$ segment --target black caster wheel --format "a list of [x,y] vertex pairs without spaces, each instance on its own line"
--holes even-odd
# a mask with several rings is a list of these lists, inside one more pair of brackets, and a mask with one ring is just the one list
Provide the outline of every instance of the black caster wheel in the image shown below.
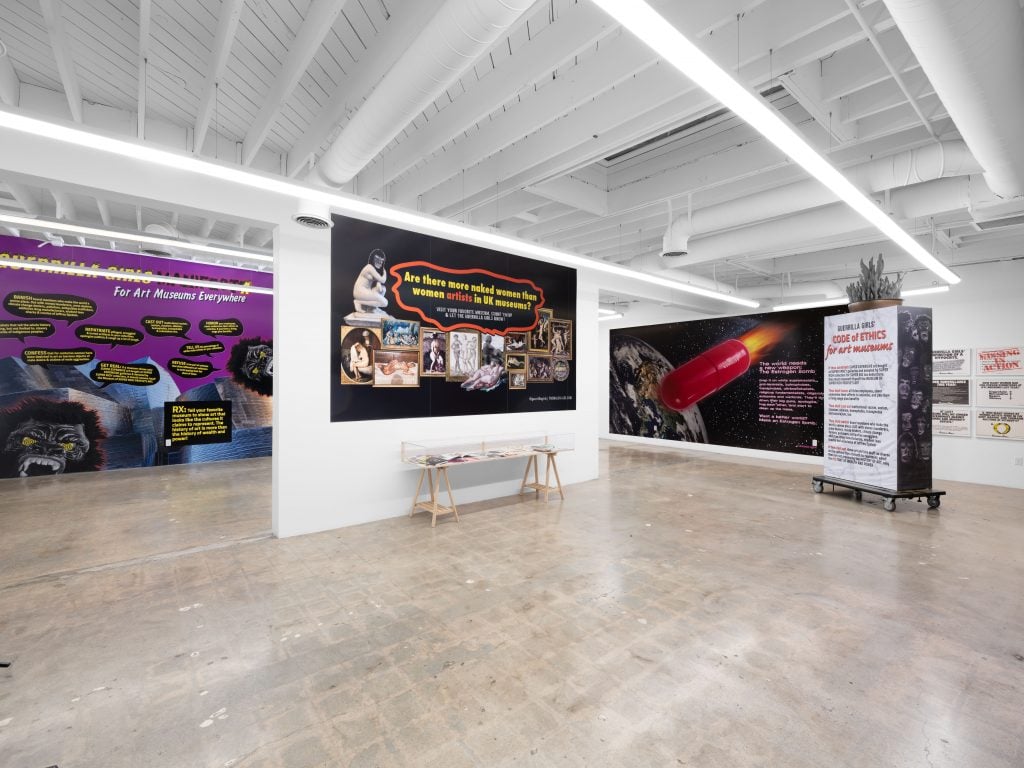
[[940,497],[936,495],[930,495],[927,499],[928,508],[933,509],[937,509],[940,505]]
[[884,497],[882,501],[883,509],[888,512],[893,512],[895,509],[895,499],[890,497]]
[[819,494],[823,492],[824,483],[820,481],[814,480],[812,483],[812,488],[814,493]]
[[853,492],[853,498],[857,501],[861,501],[863,495],[861,491],[855,489]]

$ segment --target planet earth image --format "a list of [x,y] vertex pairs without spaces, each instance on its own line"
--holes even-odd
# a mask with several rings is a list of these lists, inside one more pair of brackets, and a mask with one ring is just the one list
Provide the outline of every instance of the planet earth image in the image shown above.
[[658,393],[661,380],[674,368],[662,354],[645,342],[630,336],[612,337],[610,357],[610,429],[611,433],[708,444],[708,435],[699,406],[695,405],[677,413],[662,404]]

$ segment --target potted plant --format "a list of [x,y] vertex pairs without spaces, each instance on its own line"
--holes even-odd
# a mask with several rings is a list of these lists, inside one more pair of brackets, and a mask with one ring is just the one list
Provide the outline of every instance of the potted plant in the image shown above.
[[877,266],[873,257],[866,264],[860,260],[861,273],[857,281],[848,285],[846,290],[849,301],[849,311],[856,311],[901,305],[904,301],[900,298],[903,276],[898,273],[894,279],[883,276],[884,260],[881,252],[877,258]]

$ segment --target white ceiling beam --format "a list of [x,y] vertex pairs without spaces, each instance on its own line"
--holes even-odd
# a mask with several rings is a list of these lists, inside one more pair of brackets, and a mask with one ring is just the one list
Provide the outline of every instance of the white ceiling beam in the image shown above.
[[885,50],[873,29],[871,23],[859,7],[856,0],[845,0],[850,11],[864,30],[869,41],[879,56],[887,70],[924,126],[933,138],[938,138],[928,118],[923,111],[914,95],[908,87],[899,70],[889,58]]
[[243,140],[242,159],[244,165],[250,165],[261,147],[284,105],[304,74],[344,8],[347,0],[313,0],[295,37],[290,44],[282,66],[257,114],[253,120]]
[[528,190],[550,201],[558,202],[605,217],[608,213],[608,189],[601,188],[569,175],[559,177],[543,183],[529,187]]
[[[416,206],[421,210],[449,215],[464,193],[467,204],[475,204],[474,196],[488,188],[493,189],[497,179],[506,191],[532,184],[605,156],[633,143],[685,122],[688,117],[714,102],[672,68],[656,66],[645,70],[566,115],[563,110],[536,115],[535,130],[516,144],[514,160],[499,154],[484,158],[460,156],[452,165],[440,169],[456,152],[443,153],[392,187],[394,203]],[[848,15],[806,34],[806,25],[818,17],[833,18],[835,9],[819,8],[817,4],[784,17],[787,23],[769,17],[780,9],[776,2],[752,10],[760,12],[780,38],[794,41],[774,51],[771,63],[767,52],[741,69],[741,81],[760,84],[769,81],[771,71],[782,71],[811,62],[836,50],[836,46],[864,35],[855,21]],[[700,41],[701,48],[718,59],[735,49],[735,35],[717,34]],[[460,178],[443,182],[432,189],[423,189],[441,175],[453,175],[465,166],[465,186]],[[495,133],[501,120],[508,120],[522,110],[512,110],[489,124],[487,134]],[[554,113],[565,116],[544,126]],[[761,15],[745,23],[761,24]],[[795,6],[799,0],[779,0]],[[515,168],[513,175],[501,170]],[[538,102],[540,94],[529,102]]]
[[0,101],[9,106],[17,107],[20,102],[21,83],[6,48],[4,48],[0,54]]
[[112,221],[108,202],[105,199],[97,197],[95,201],[96,201],[97,208],[102,222],[104,226],[108,227],[112,226]]
[[924,114],[928,122],[927,129],[931,135],[945,132],[945,128],[935,123],[949,116],[937,95],[931,94],[920,99],[915,107],[906,102],[892,109],[871,116],[858,121],[858,134],[864,138],[875,136],[881,136],[906,130],[921,123],[920,114]]
[[526,191],[521,191],[501,199],[491,200],[483,205],[476,208],[469,213],[469,223],[475,226],[490,226],[511,217],[523,215],[528,211],[539,207],[545,204],[545,199]]
[[516,218],[528,223],[531,224],[539,223],[540,217],[535,214],[527,212],[519,212],[512,218]]
[[231,50],[241,13],[245,0],[222,0],[211,58],[208,65],[207,77],[197,113],[197,117],[194,131],[193,150],[197,154],[201,153],[211,119],[215,109],[219,82],[223,76]]
[[352,114],[421,32],[440,6],[439,0],[417,0],[406,5],[403,13],[393,14],[368,49],[356,63],[345,79],[320,108],[319,114],[289,151],[287,163],[288,174],[293,177],[302,170],[320,147],[333,135],[344,119]]
[[41,215],[42,211],[40,204],[35,195],[30,188],[19,182],[7,180],[5,183],[17,203],[21,206],[25,213],[34,216]]
[[[641,109],[649,109],[665,103],[688,89],[685,79],[673,70],[655,66],[636,41],[629,38],[620,38],[609,45],[608,56],[592,57],[577,68],[586,88],[574,88],[575,79],[567,78],[546,87],[518,109],[511,110],[448,150],[433,157],[415,171],[391,186],[391,200],[396,204],[414,208],[421,197],[420,209],[432,213],[457,204],[463,188],[462,170],[465,169],[466,190],[475,193],[523,168],[522,157],[538,152],[554,154],[567,141],[584,142],[620,124],[624,117],[632,114],[630,104],[635,98],[643,98]],[[617,79],[620,64],[628,68],[625,83]],[[564,118],[549,122],[556,115],[565,114],[565,107],[571,110]],[[618,81],[618,88],[606,89]],[[594,92],[602,95],[595,100]]]
[[[824,59],[818,64],[812,65],[819,68],[823,81],[822,90],[831,98],[838,98],[891,78],[890,70],[881,59],[870,41],[864,40],[855,45],[836,51],[834,55]],[[920,67],[898,29],[892,28],[876,33],[876,38],[893,69],[901,74]],[[852,23],[857,22],[851,17]]]
[[145,130],[148,65],[151,18],[151,0],[140,0],[139,7],[139,44],[138,57],[137,138],[145,139]]
[[[108,202],[105,198],[96,197],[95,200],[101,220],[104,226],[109,227],[113,225]],[[117,243],[114,239],[107,241],[108,247],[113,250],[117,250]]]
[[835,144],[844,144],[856,138],[855,127],[840,120],[838,100],[829,99],[824,91],[823,80],[819,75],[806,67],[778,77],[779,80],[801,105],[831,138]]
[[73,120],[80,124],[83,120],[83,106],[79,82],[64,24],[61,0],[40,0],[41,9],[62,83]]
[[73,222],[77,221],[77,212],[69,194],[65,191],[60,189],[50,189],[51,194],[54,199],[56,206],[55,218]]
[[544,241],[558,233],[582,225],[586,225],[599,220],[597,216],[586,211],[573,210],[545,220],[535,225],[523,228],[518,231],[518,236],[530,240]]
[[[839,98],[839,118],[846,122],[854,122],[906,103],[906,97],[898,85],[890,79]],[[905,73],[902,78],[908,89],[918,98],[934,94],[934,89],[922,70],[915,69]]]
[[635,238],[639,232],[664,231],[669,221],[667,206],[658,204],[615,217],[608,217],[586,228],[582,231],[578,228],[574,233],[560,233],[558,237],[551,240],[559,247],[573,250],[584,249],[601,243],[618,242],[620,238],[625,242]]
[[555,21],[544,28],[482,79],[471,84],[468,92],[462,94],[410,137],[373,162],[359,174],[358,188],[366,196],[378,196],[382,186],[404,173],[457,136],[484,119],[515,95],[545,77],[550,78],[553,70],[589,47],[616,27],[609,17],[595,5],[585,2],[569,6]]
[[209,238],[216,223],[216,219],[212,217],[205,217],[199,231],[199,236],[204,239]]

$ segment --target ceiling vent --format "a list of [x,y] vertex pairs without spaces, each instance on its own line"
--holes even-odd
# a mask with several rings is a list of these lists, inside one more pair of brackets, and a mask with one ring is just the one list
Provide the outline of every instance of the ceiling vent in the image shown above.
[[977,220],[973,223],[977,229],[981,231],[986,231],[1015,226],[1024,225],[1024,214],[1018,214],[999,218],[983,220]]
[[330,211],[329,206],[311,201],[301,201],[298,211],[291,217],[296,223],[309,228],[320,230],[331,228],[333,224]]

